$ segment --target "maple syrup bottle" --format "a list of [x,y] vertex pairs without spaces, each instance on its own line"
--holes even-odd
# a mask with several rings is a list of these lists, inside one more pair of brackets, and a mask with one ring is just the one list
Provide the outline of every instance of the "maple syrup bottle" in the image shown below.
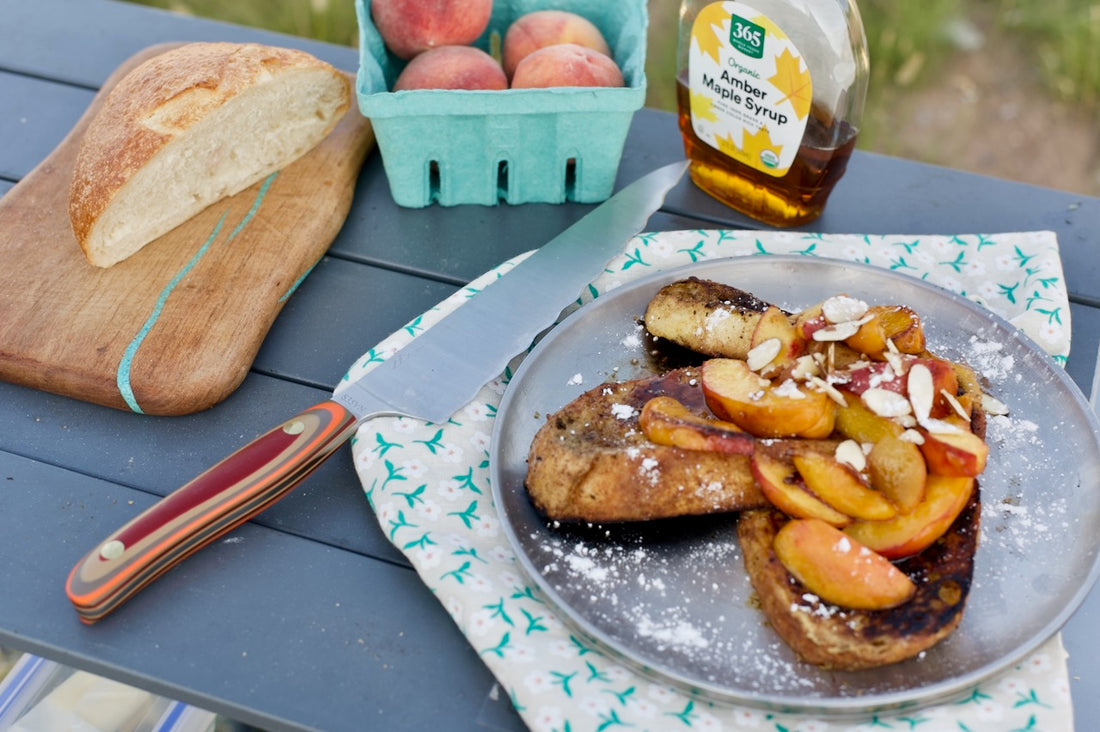
[[677,80],[679,124],[693,181],[704,191],[737,210],[772,226],[795,226],[819,217],[832,189],[843,174],[857,139],[865,99],[868,73],[868,56],[861,18],[854,0],[752,0],[738,1],[684,0],[681,6]]

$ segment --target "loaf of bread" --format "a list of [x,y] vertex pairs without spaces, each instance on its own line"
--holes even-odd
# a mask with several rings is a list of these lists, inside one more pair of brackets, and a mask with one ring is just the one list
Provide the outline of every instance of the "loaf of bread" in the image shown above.
[[347,75],[302,51],[253,44],[190,43],[160,54],[135,67],[109,92],[83,136],[74,169],[70,198],[70,217],[74,234],[90,264],[105,268],[127,258],[218,200],[236,194],[297,159],[318,144],[334,127],[350,106],[351,92]]

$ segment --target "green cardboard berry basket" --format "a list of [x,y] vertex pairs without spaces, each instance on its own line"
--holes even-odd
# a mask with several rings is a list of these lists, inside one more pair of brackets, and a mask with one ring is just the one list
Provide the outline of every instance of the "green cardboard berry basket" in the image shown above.
[[489,91],[414,90],[388,92],[405,63],[388,51],[370,17],[370,0],[356,0],[360,35],[360,61],[355,89],[360,109],[372,124],[393,198],[399,206],[418,208],[437,203],[446,206],[463,204],[599,202],[610,196],[633,113],[644,104],[646,85],[644,68],[648,19],[645,0],[495,0],[488,30],[473,45],[491,53],[498,48],[510,23],[527,12],[550,8],[574,11],[598,25],[624,75],[624,88],[566,88]]

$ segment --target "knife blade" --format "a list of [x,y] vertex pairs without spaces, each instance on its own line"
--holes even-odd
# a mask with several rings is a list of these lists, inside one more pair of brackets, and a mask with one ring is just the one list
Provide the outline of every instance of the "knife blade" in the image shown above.
[[341,384],[331,398],[313,406],[264,433],[127,522],[81,558],[67,577],[66,592],[83,623],[91,624],[103,618],[180,561],[275,503],[303,480],[353,435],[360,423],[381,415],[404,415],[441,423],[470,401],[482,387],[556,319],[661,206],[668,191],[680,181],[688,163],[679,162],[651,171],[615,194],[383,362],[353,382]]

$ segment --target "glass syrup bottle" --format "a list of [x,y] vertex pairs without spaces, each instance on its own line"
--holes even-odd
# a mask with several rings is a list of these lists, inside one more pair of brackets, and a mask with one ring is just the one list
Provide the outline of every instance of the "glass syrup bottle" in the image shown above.
[[693,181],[707,193],[746,215],[775,226],[796,226],[819,217],[855,146],[865,101],[869,64],[862,22],[854,0],[684,0],[681,5],[677,79],[678,120]]

